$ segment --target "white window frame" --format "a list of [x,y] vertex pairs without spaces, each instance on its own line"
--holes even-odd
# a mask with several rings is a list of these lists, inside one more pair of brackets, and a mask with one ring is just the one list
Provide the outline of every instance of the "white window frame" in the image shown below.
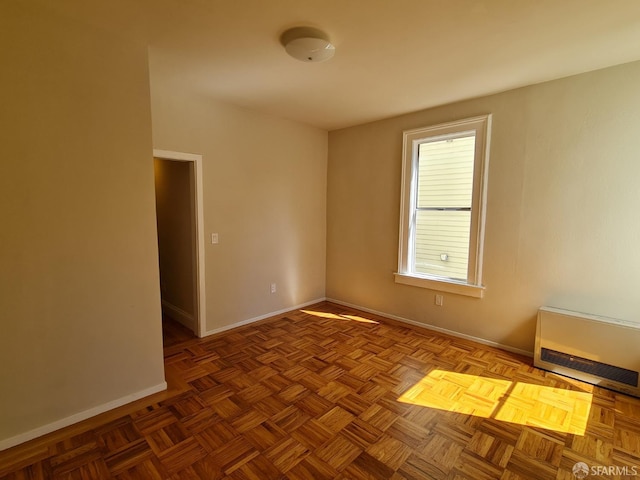
[[[478,298],[482,298],[484,291],[482,283],[482,266],[485,223],[485,218],[491,124],[491,114],[471,118],[407,131],[403,131],[403,155],[398,264],[398,272],[394,274],[396,283],[409,285]],[[460,281],[446,277],[412,272],[412,249],[414,232],[418,182],[418,153],[420,144],[442,137],[447,138],[469,131],[475,131],[475,145],[469,252],[467,280]]]

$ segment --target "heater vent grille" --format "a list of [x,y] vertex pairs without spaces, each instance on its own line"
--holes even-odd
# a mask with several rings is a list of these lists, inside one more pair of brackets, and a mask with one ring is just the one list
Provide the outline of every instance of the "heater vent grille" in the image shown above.
[[545,348],[541,348],[541,360],[578,371],[621,383],[634,387],[638,387],[638,372],[579,357],[570,355]]

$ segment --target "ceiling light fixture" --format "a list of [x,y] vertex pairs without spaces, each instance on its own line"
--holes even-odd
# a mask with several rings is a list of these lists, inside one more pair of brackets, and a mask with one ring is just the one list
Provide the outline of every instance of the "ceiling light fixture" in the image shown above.
[[308,63],[324,62],[332,58],[335,52],[335,47],[331,44],[327,35],[320,30],[310,27],[297,27],[286,30],[280,37],[280,41],[289,55],[298,60]]

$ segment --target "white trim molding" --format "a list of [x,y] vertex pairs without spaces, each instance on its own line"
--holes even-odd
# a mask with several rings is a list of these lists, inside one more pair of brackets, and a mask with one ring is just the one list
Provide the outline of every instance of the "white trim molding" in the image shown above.
[[323,297],[308,302],[265,314],[228,325],[207,331],[204,336],[214,335],[220,333],[266,319],[270,317],[293,311],[325,301],[327,299]]
[[153,149],[153,157],[161,159],[194,162],[195,210],[195,216],[196,224],[195,228],[196,238],[196,295],[197,311],[195,317],[195,326],[194,333],[201,338],[206,335],[205,331],[206,327],[206,301],[205,278],[205,245],[203,185],[203,159],[202,155],[196,154]]
[[533,357],[533,352],[521,349],[504,344],[473,336],[440,327],[433,325],[420,322],[384,312],[379,311],[331,298],[327,298],[326,301],[374,314],[425,329],[467,340],[493,347],[528,357]]
[[441,281],[433,278],[423,277],[398,273],[395,273],[395,282],[402,284],[435,290],[438,291],[468,296],[475,298],[483,298],[485,287],[483,286],[473,285],[465,283],[460,283],[452,281]]
[[98,415],[167,389],[166,381],[162,383],[135,393],[127,395],[109,402],[78,413],[15,436],[0,441],[0,451],[4,450],[31,440]]
[[[480,298],[483,296],[482,267],[486,204],[492,115],[488,114],[462,120],[404,131],[403,138],[398,259],[398,268],[394,282],[402,284]],[[470,204],[465,203],[458,206],[470,209],[469,238],[466,275],[462,278],[455,278],[420,272],[417,266],[418,209],[420,150],[421,146],[434,141],[451,140],[469,137],[471,133],[474,137],[473,164],[473,177],[470,184],[471,189]],[[429,231],[438,234],[438,227]],[[463,275],[460,271],[456,275]]]

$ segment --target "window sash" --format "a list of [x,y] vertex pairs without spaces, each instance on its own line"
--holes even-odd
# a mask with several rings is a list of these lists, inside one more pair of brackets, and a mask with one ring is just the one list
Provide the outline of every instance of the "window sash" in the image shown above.
[[[415,284],[401,279],[407,277],[413,277],[478,286],[482,286],[482,258],[488,164],[489,136],[491,123],[491,114],[478,117],[404,132],[402,186],[399,252],[397,282]],[[434,274],[425,274],[415,270],[415,259],[416,218],[418,213],[425,210],[424,206],[417,207],[419,149],[421,144],[443,140],[461,138],[471,134],[475,135],[472,195],[470,207],[460,206],[462,208],[470,208],[470,227],[467,274],[465,279],[441,277]],[[428,209],[457,208],[448,206],[429,206]],[[433,288],[430,281],[428,288]]]
[[[412,264],[411,273],[451,278],[460,281],[467,281],[471,210],[468,210],[417,210],[415,217],[415,225],[416,233],[413,239],[413,254],[411,260]],[[446,254],[446,258],[441,257]]]

